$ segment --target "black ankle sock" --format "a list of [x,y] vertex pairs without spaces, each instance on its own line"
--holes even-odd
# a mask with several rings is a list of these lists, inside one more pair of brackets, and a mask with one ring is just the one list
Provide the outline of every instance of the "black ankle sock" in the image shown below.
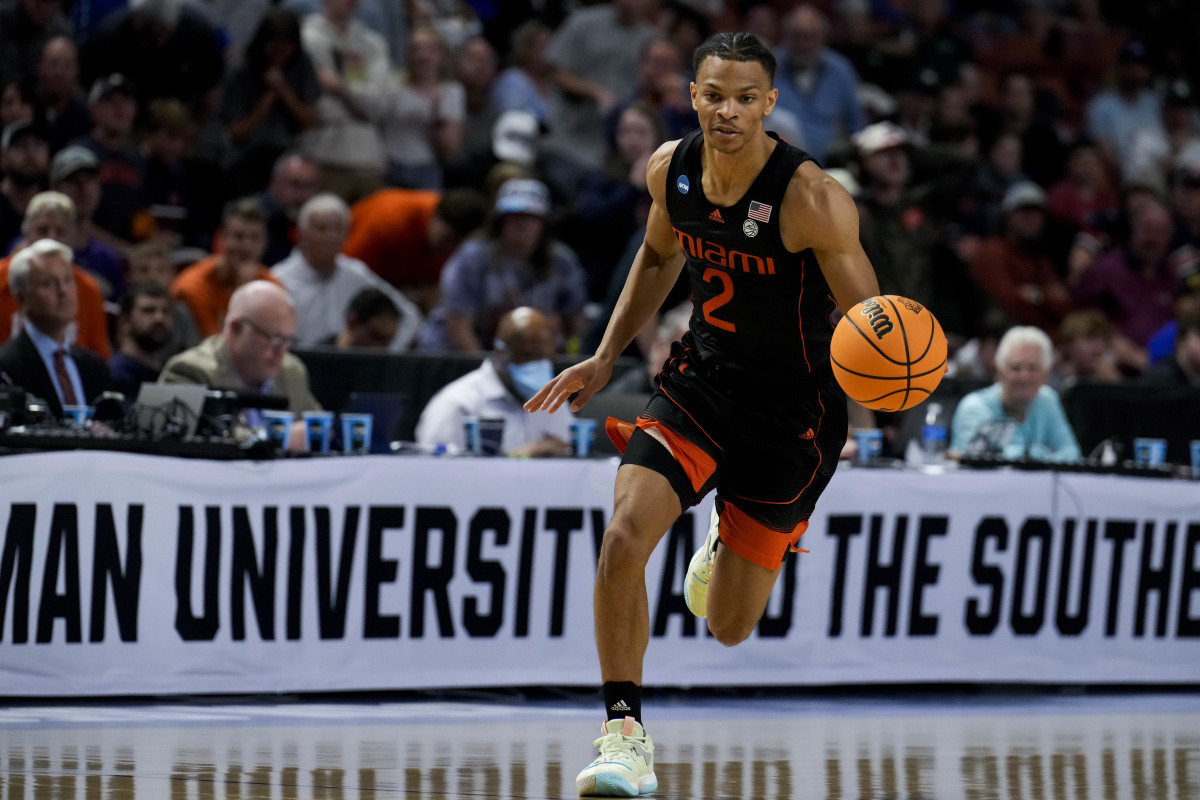
[[627,716],[631,716],[640,723],[641,713],[642,687],[632,682],[626,681],[610,681],[603,683],[602,688],[607,719],[622,719]]

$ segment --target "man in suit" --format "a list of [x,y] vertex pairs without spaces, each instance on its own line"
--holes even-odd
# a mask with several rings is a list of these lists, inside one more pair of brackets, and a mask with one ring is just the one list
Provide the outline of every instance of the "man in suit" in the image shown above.
[[26,321],[21,333],[0,347],[0,378],[17,385],[46,402],[54,418],[62,418],[65,405],[87,405],[110,386],[110,376],[106,364],[99,355],[70,343],[67,333],[77,318],[78,304],[70,247],[52,239],[40,239],[14,255],[9,265],[8,285]]
[[173,357],[165,365],[159,378],[160,383],[202,384],[214,388],[288,398],[288,409],[297,414],[309,410],[319,410],[320,406],[310,391],[307,371],[303,363],[288,351],[294,342],[296,326],[296,313],[290,297],[284,288],[272,281],[254,280],[240,286],[232,294],[221,333],[209,337],[196,346]]

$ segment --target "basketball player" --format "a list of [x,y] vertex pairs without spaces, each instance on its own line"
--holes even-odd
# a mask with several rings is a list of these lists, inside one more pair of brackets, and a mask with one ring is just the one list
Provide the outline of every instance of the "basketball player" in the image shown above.
[[615,484],[615,508],[603,540],[594,593],[595,630],[608,720],[598,741],[601,755],[576,778],[579,795],[630,796],[654,791],[653,744],[641,725],[641,670],[650,632],[644,568],[651,553],[677,517],[715,487],[719,518],[691,563],[685,585],[687,604],[722,644],[733,646],[749,636],[762,614],[786,553],[796,546],[817,499],[834,472],[847,431],[847,402],[828,365],[835,307],[845,311],[879,291],[874,272],[859,243],[857,210],[851,196],[805,154],[762,130],[763,120],[775,107],[774,56],[754,34],[725,32],[710,37],[694,52],[695,80],[689,88],[701,129],[660,148],[650,159],[647,179],[653,200],[645,237],[596,355],[560,373],[525,404],[528,410],[557,409],[572,396],[576,412],[610,379],[614,359],[655,314],[684,266],[688,268],[694,306],[688,332],[676,343],[656,380],[656,390],[635,425],[610,422],[610,436],[626,444]]

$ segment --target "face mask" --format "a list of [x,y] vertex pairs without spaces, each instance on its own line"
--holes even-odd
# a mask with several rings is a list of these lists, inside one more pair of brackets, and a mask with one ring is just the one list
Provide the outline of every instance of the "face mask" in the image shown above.
[[554,377],[552,362],[548,359],[541,359],[518,364],[509,364],[507,368],[516,390],[523,399],[527,399],[531,397]]

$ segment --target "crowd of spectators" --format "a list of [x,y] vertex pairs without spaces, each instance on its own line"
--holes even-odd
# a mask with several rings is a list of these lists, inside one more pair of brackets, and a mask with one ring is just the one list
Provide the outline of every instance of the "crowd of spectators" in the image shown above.
[[[812,154],[853,193],[860,207],[862,240],[885,292],[914,297],[932,308],[950,337],[954,375],[995,379],[994,346],[1016,324],[1044,331],[1055,350],[1047,381],[1058,390],[1082,379],[1200,386],[1195,317],[1200,308],[1200,54],[1190,40],[1200,24],[1200,6],[1181,0],[1027,0],[1018,4],[979,0],[647,0],[508,2],[265,0],[8,0],[0,7],[0,256],[0,342],[17,336],[24,322],[7,282],[8,258],[26,244],[50,238],[71,248],[78,301],[73,343],[116,361],[122,376],[148,377],[172,357],[223,330],[232,293],[254,279],[282,284],[293,297],[298,346],[377,345],[395,350],[491,350],[499,321],[516,307],[531,306],[548,319],[558,352],[586,352],[633,255],[648,210],[645,163],[655,147],[695,126],[688,92],[691,50],[714,29],[752,29],[778,53],[778,101],[767,127]],[[647,357],[652,328],[631,352]],[[683,281],[669,305],[688,296]]]

